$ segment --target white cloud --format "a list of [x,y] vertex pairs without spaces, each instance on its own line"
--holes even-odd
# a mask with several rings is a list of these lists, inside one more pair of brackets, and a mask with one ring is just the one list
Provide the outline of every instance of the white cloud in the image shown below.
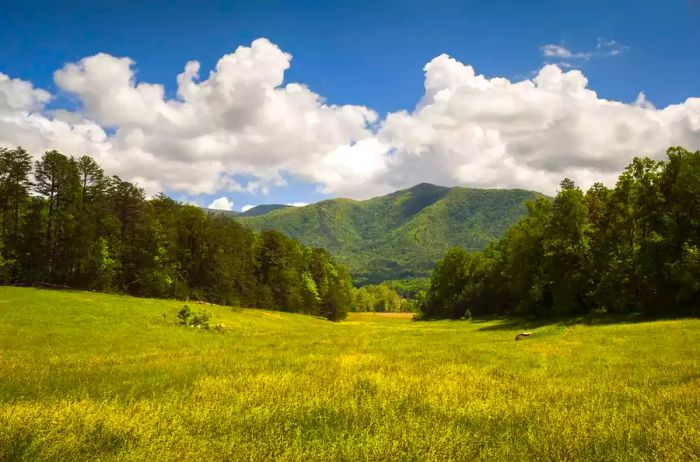
[[596,48],[596,52],[601,56],[616,56],[624,52],[630,48],[614,40],[605,40],[599,37]]
[[[178,78],[177,98],[166,98],[163,85],[137,82],[131,59],[98,54],[64,66],[54,74],[58,88],[75,96],[82,106],[79,111],[49,111],[44,108],[52,96],[26,82],[0,74],[0,146],[22,145],[36,155],[52,147],[74,155],[91,154],[110,173],[137,182],[151,193],[165,190],[190,195],[204,193],[224,196],[228,192],[265,193],[270,187],[285,187],[288,174],[317,184],[325,193],[362,198],[425,181],[441,184],[489,187],[520,187],[552,192],[565,175],[585,186],[599,179],[611,182],[633,155],[661,156],[670,144],[700,149],[700,97],[658,109],[642,94],[631,104],[599,98],[581,71],[545,64],[534,78],[520,81],[479,76],[473,68],[442,54],[425,65],[425,90],[413,110],[390,113],[380,121],[368,107],[331,104],[302,84],[283,82],[292,57],[264,38],[222,57],[204,80],[199,78],[200,65],[194,61],[187,63]],[[568,63],[581,54],[554,44],[543,52]],[[613,41],[600,41],[593,53],[611,55],[625,48]],[[243,183],[235,179],[242,176],[250,179]]]
[[244,205],[241,209],[242,212],[247,212],[247,211],[252,209],[257,206],[253,205],[250,205],[250,204],[248,205]]
[[566,58],[564,59],[575,58],[588,59],[592,56],[590,52],[585,53],[581,52],[575,53],[562,45],[548,44],[541,48],[543,56],[547,57]]
[[[190,194],[245,190],[254,193],[267,191],[271,185],[284,185],[283,172],[300,173],[339,146],[372,136],[367,124],[376,121],[376,114],[366,107],[349,105],[339,106],[326,104],[322,97],[300,84],[282,82],[292,58],[266,39],[257,39],[248,47],[238,47],[233,53],[223,56],[205,80],[199,80],[199,63],[190,61],[178,78],[177,99],[167,99],[162,84],[136,83],[132,60],[101,53],[64,66],[53,74],[59,89],[76,96],[83,107],[79,113],[46,114],[41,110],[49,95],[26,82],[9,80],[4,74],[0,80],[0,111],[11,112],[0,120],[0,142],[7,145],[22,144],[36,153],[48,148],[56,148],[75,155],[92,154],[110,172],[137,181],[151,193],[161,190],[180,191]],[[242,185],[231,178],[234,173],[254,177],[248,184]],[[113,134],[107,136],[107,129],[113,129]]]
[[580,52],[575,52],[571,50],[563,45],[551,44],[546,44],[540,48],[543,56],[547,58],[557,58],[561,61],[557,63],[560,67],[574,67],[573,61],[587,61],[593,58],[618,56],[629,48],[614,40],[606,40],[599,38],[595,49],[591,51]]
[[5,113],[14,112],[25,113],[29,111],[41,110],[46,102],[50,100],[50,94],[44,90],[34,89],[31,83],[17,79],[12,79],[8,76],[0,72],[0,112]]
[[210,209],[223,210],[232,211],[234,207],[234,202],[230,200],[226,196],[220,197],[212,201],[212,202],[206,207]]
[[385,162],[384,173],[373,179],[375,183],[391,185],[388,189],[424,181],[450,185],[457,184],[484,187],[520,187],[553,193],[562,177],[570,176],[585,187],[597,180],[611,182],[634,155],[651,155],[660,157],[668,146],[680,144],[695,149],[700,148],[700,98],[689,98],[684,103],[657,110],[643,97],[631,104],[602,99],[587,87],[587,79],[578,69],[565,72],[555,65],[545,65],[534,79],[514,82],[501,78],[485,79],[470,68],[443,54],[426,65],[425,94],[415,111],[388,114],[376,136],[388,148],[382,155]]

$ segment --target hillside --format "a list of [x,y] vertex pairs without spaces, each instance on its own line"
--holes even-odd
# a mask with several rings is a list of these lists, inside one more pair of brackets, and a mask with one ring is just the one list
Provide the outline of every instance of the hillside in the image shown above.
[[[574,323],[523,324],[515,320],[498,320],[414,322],[402,315],[352,314],[347,322],[333,323],[311,316],[209,305],[213,322],[226,324],[223,333],[178,326],[176,315],[185,302],[136,298],[85,292],[0,287],[0,460],[62,461],[303,460],[693,460],[700,450],[699,321],[695,319],[609,324],[613,320],[585,318]],[[513,342],[514,336],[525,328],[533,333],[527,341]]]
[[202,209],[207,213],[213,215],[232,216],[236,216],[241,215],[241,212],[230,210],[213,209],[204,207]]
[[223,215],[241,217],[251,217],[264,215],[272,211],[287,208],[291,208],[291,206],[280,204],[261,204],[242,212],[227,210],[204,208],[205,211],[211,214],[218,215]]
[[244,212],[237,214],[241,217],[246,217],[261,216],[276,210],[289,208],[292,207],[287,205],[281,204],[262,204],[254,207]]
[[480,250],[503,235],[509,226],[525,213],[525,202],[538,197],[539,193],[518,189],[510,190],[450,188],[423,183],[408,189],[364,201],[345,199],[327,200],[301,208],[287,208],[273,211],[258,217],[237,217],[241,222],[257,230],[275,229],[299,240],[306,245],[326,248],[342,263],[349,268],[355,281],[360,284],[428,275],[434,264],[451,246],[461,246],[471,251]]

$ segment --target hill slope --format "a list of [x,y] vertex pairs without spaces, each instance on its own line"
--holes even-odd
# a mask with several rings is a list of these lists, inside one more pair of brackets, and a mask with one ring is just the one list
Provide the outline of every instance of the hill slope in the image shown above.
[[238,217],[241,222],[257,230],[275,229],[299,240],[306,245],[326,248],[342,263],[349,268],[357,283],[371,283],[392,279],[426,276],[440,257],[452,246],[462,246],[471,251],[480,250],[503,235],[509,226],[525,213],[525,202],[541,195],[535,192],[515,189],[508,190],[449,188],[423,183],[408,189],[364,201],[345,199],[327,200],[301,208],[288,208],[273,211],[258,217]]
[[204,208],[205,211],[211,214],[220,215],[224,215],[242,217],[251,217],[264,215],[272,211],[286,208],[290,208],[292,207],[287,205],[281,204],[263,204],[254,207],[244,212],[240,212],[236,211]]
[[241,213],[237,211],[229,210],[213,209],[209,208],[203,208],[203,209],[206,213],[214,215],[233,216],[237,216],[241,215]]
[[244,217],[248,217],[259,216],[264,215],[273,211],[281,209],[289,208],[292,207],[287,205],[281,204],[262,204],[254,207],[244,212],[240,212],[239,216]]

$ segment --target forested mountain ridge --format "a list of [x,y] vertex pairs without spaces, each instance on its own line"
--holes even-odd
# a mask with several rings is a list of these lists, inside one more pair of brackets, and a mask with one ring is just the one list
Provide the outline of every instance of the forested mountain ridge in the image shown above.
[[326,248],[340,262],[349,268],[355,281],[361,284],[428,275],[437,260],[452,246],[461,246],[473,251],[485,248],[488,244],[501,238],[509,227],[527,212],[525,202],[545,196],[535,192],[517,189],[504,190],[490,189],[451,188],[422,183],[411,188],[363,201],[344,199],[330,199],[301,208],[286,208],[255,217],[236,217],[240,222],[256,230],[278,230],[306,245]]

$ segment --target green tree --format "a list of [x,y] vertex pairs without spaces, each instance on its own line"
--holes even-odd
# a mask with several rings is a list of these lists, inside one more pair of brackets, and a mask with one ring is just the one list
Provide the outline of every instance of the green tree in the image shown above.
[[700,303],[700,151],[692,152],[677,147],[667,150],[668,160],[662,161],[636,157],[621,174],[614,188],[608,188],[597,182],[584,194],[569,178],[562,181],[560,191],[552,202],[542,199],[528,204],[528,215],[511,227],[501,241],[474,255],[452,250],[435,269],[424,309],[428,315],[448,317],[461,313],[464,306],[479,314],[495,313],[529,315],[566,315],[602,310],[617,313],[639,312],[656,315],[696,314]]
[[261,235],[257,258],[257,266],[259,281],[263,287],[263,299],[277,309],[288,311],[301,311],[304,304],[302,277],[303,267],[303,255],[298,244],[277,231],[265,231]]
[[502,259],[501,269],[504,286],[502,290],[508,292],[512,305],[507,306],[507,311],[512,314],[529,315],[537,315],[551,311],[552,301],[552,289],[544,269],[544,248],[547,229],[550,219],[552,206],[551,202],[545,199],[540,199],[528,204],[528,215],[513,226],[506,234],[499,246],[499,254]]
[[460,318],[465,314],[468,308],[461,298],[462,292],[470,277],[469,271],[470,257],[467,251],[461,248],[456,247],[449,250],[443,259],[438,262],[431,276],[431,286],[422,312],[428,317],[443,317]]
[[[665,300],[672,300],[677,313],[697,313],[700,308],[700,151],[691,152],[680,147],[672,147],[667,151],[668,161],[658,179],[660,189],[664,199],[663,218],[658,222],[662,225],[660,234],[665,238],[665,244],[663,248],[664,264],[659,266],[663,276],[660,282],[663,286],[660,290]],[[658,304],[656,310],[664,305]]]
[[46,246],[48,250],[47,267],[49,281],[65,284],[70,283],[75,269],[75,246],[80,245],[78,224],[80,187],[78,172],[75,160],[55,151],[47,151],[35,165],[35,190],[46,198],[48,203],[48,208],[46,232]]
[[552,204],[551,215],[545,228],[543,244],[544,257],[542,262],[546,282],[552,293],[552,311],[557,314],[570,314],[586,311],[585,299],[589,289],[590,246],[589,215],[582,191],[569,178],[561,181],[561,189]]
[[147,206],[143,190],[132,184],[113,176],[109,183],[107,193],[110,206],[116,222],[110,225],[114,232],[108,240],[109,255],[120,263],[115,277],[114,286],[117,290],[122,291],[135,295],[146,295],[149,290],[147,283],[152,267],[152,259],[147,247],[149,218],[147,214]]
[[308,264],[310,273],[315,283],[321,301],[320,306],[320,314],[330,320],[337,321],[341,320],[345,318],[352,302],[352,286],[350,276],[344,268],[336,264],[330,255],[326,250],[317,248],[312,250]]
[[107,197],[108,180],[96,162],[90,156],[82,156],[75,163],[79,181],[79,203],[75,208],[77,212],[77,227],[80,243],[73,247],[74,253],[72,257],[74,261],[71,279],[72,284],[86,288],[103,290],[110,288],[114,273],[112,268],[115,260],[110,256],[108,238],[109,231],[108,222],[115,217],[109,217],[109,209]]
[[21,234],[23,214],[28,198],[28,191],[31,185],[29,177],[31,170],[31,157],[24,149],[19,147],[11,150],[0,148],[0,253],[4,270],[0,270],[0,280],[16,280],[18,253],[22,238]]

